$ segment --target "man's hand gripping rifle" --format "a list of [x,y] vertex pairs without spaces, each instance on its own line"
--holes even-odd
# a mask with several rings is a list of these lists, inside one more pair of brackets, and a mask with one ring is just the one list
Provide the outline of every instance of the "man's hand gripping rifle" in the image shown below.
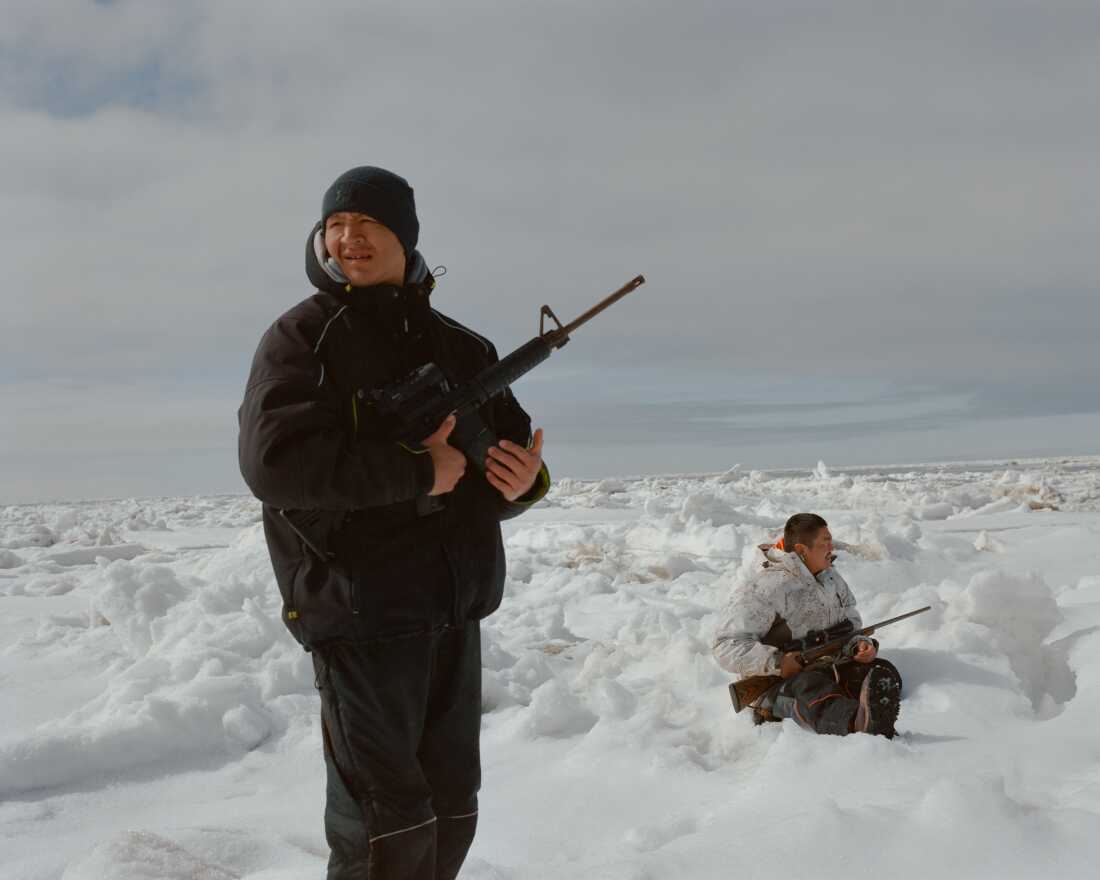
[[[539,335],[466,382],[452,386],[437,365],[431,363],[421,366],[405,378],[389,386],[369,392],[368,399],[387,439],[419,449],[422,438],[429,437],[450,414],[455,413],[457,422],[447,442],[464,453],[470,463],[483,473],[489,449],[499,441],[477,413],[480,407],[548,358],[553,351],[562,347],[568,342],[572,332],[644,283],[644,277],[639,275],[564,327],[546,304],[541,307]],[[547,317],[557,326],[549,329],[545,326]]]
[[[826,631],[817,631],[810,633],[804,638],[782,646],[779,652],[798,651],[804,667],[824,657],[838,654],[855,635],[870,636],[878,629],[930,610],[931,606],[921,608],[854,631],[850,624],[841,624]],[[756,675],[731,683],[729,690],[735,713],[752,705],[768,690],[783,680],[779,675]]]

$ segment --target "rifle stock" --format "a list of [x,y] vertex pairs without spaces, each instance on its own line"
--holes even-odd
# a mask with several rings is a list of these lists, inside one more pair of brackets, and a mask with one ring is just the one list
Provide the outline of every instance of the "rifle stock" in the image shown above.
[[781,676],[771,675],[756,675],[729,684],[729,691],[735,712],[740,712],[745,706],[750,706],[772,687],[782,681]]

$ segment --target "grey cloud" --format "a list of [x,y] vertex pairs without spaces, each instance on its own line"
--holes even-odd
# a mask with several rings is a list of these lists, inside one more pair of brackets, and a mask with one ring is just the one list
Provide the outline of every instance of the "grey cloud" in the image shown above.
[[[541,302],[570,318],[639,271],[649,284],[586,330],[528,386],[544,408],[610,369],[658,362],[670,394],[721,402],[729,385],[776,379],[784,389],[815,374],[837,389],[866,378],[967,396],[973,417],[1047,412],[1056,398],[1063,413],[1096,411],[1092,395],[1048,393],[1090,374],[1100,305],[1097,261],[1100,130],[1100,11],[1085,3],[681,3],[325,3],[93,4],[47,0],[16,5],[0,38],[0,140],[0,251],[11,296],[0,370],[22,381],[61,381],[76,376],[114,385],[125,402],[130,379],[167,389],[240,383],[260,332],[285,308],[307,294],[300,253],[325,185],[344,168],[367,161],[396,168],[416,186],[425,256],[450,269],[435,295],[439,307],[491,335],[503,351],[531,336]],[[47,430],[28,412],[27,435]]]

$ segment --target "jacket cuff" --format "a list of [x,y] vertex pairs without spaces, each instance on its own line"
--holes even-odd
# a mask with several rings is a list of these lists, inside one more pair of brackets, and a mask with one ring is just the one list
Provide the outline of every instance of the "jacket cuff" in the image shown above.
[[551,485],[551,480],[547,465],[543,462],[530,490],[522,496],[513,501],[507,501],[501,498],[501,508],[500,518],[504,520],[520,515],[544,497],[547,493]]
[[551,480],[547,465],[543,462],[532,486],[524,495],[512,502],[528,506],[535,503],[543,498],[547,493],[551,485]]

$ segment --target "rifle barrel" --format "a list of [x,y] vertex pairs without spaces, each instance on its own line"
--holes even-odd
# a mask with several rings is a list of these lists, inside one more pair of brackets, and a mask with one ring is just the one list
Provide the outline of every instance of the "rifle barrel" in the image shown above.
[[926,606],[883,621],[877,622],[869,626],[860,629],[848,635],[829,641],[824,644],[802,652],[803,659],[811,662],[819,658],[830,654],[839,647],[843,646],[847,640],[857,635],[867,635],[882,627],[925,612],[931,610],[931,606]]
[[644,276],[639,275],[598,303],[559,331],[566,337],[581,326],[634,290],[645,282]]
[[866,628],[869,629],[875,629],[879,627],[894,623],[907,618],[911,617],[929,610],[931,610],[931,606],[925,606],[921,608],[913,611],[911,611],[884,621],[881,621]]

